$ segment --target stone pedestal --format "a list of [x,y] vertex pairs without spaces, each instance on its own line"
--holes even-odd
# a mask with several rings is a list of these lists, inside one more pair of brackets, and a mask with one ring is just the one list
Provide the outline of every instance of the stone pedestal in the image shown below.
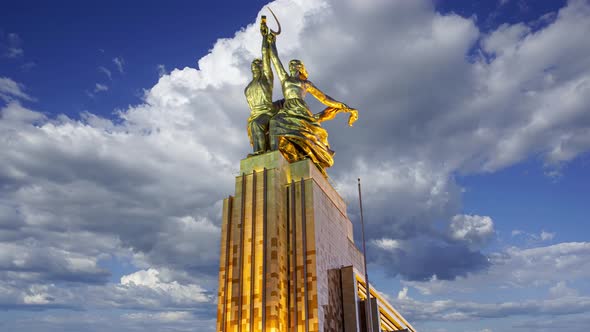
[[[240,175],[236,177],[235,194],[224,200],[223,209],[218,300],[217,332],[256,332],[260,331],[277,332],[344,331],[347,317],[349,327],[345,331],[357,331],[359,324],[359,299],[356,278],[363,274],[363,256],[353,243],[352,225],[346,214],[346,204],[311,161],[305,160],[289,164],[278,151],[241,160]],[[343,280],[349,281],[345,286]]]

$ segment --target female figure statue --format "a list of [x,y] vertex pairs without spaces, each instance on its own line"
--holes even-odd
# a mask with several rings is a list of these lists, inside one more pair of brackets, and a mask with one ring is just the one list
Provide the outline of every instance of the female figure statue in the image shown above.
[[[270,51],[271,61],[280,80],[285,100],[280,110],[271,118],[269,126],[270,150],[279,150],[289,162],[310,158],[323,174],[327,176],[325,168],[332,166],[334,151],[331,150],[327,140],[328,134],[326,130],[321,127],[320,122],[334,118],[337,113],[344,112],[350,113],[349,122],[350,127],[358,117],[358,111],[349,107],[345,104],[335,100],[318,89],[312,82],[307,79],[308,75],[304,65],[300,60],[290,60],[289,65],[289,74],[284,68],[278,56],[275,34],[271,31],[266,34]],[[308,92],[328,107],[316,115],[312,114],[304,100]]]

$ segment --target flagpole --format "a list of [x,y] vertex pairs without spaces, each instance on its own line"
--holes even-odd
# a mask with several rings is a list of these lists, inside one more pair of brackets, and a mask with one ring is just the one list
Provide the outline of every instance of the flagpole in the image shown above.
[[360,177],[358,179],[358,192],[359,196],[360,216],[361,223],[362,243],[363,249],[364,263],[366,291],[367,298],[365,307],[366,315],[366,322],[367,332],[373,332],[372,320],[371,299],[369,282],[367,264],[366,246],[363,212]]

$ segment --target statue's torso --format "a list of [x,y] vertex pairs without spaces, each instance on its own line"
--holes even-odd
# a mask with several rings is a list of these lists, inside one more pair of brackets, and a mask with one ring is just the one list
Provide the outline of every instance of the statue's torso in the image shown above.
[[252,80],[248,85],[245,90],[245,94],[248,104],[251,109],[259,108],[265,106],[272,106],[272,87],[266,80],[261,78]]
[[282,83],[283,92],[285,99],[296,99],[294,98],[304,99],[307,92],[305,84],[305,81],[298,78],[289,76]]

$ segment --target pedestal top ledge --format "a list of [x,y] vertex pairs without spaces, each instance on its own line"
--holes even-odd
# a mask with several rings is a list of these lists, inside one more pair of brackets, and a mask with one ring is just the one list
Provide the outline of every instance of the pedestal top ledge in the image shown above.
[[320,172],[311,160],[307,159],[296,162],[290,164],[282,155],[279,151],[273,151],[263,154],[242,159],[240,163],[240,174],[251,174],[253,171],[260,172],[265,168],[269,170],[274,169],[278,169],[284,171],[286,176],[287,181],[286,185],[293,180],[297,182],[301,180],[313,179],[316,184],[320,187],[344,216],[347,216],[346,211],[346,205],[344,201],[324,176]]
[[247,174],[252,173],[254,170],[258,172],[262,171],[264,168],[268,169],[283,168],[287,168],[289,164],[279,151],[272,151],[266,153],[246,158],[240,161],[240,174],[246,173]]

